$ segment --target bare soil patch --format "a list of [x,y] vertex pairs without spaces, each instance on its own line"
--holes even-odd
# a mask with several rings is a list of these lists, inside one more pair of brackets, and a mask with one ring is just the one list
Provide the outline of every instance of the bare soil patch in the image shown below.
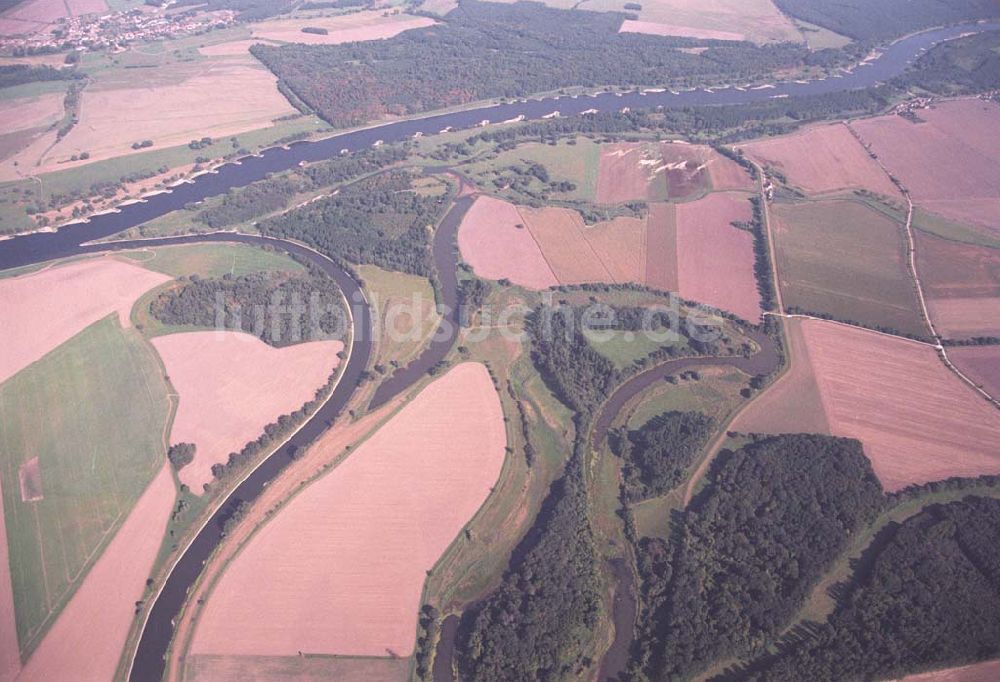
[[1000,397],[1000,346],[983,346],[949,349],[948,356],[958,369],[996,398]]
[[168,464],[164,466],[143,494],[123,524],[26,664],[18,680],[108,680],[113,679],[130,628],[134,620],[135,602],[143,597],[145,585],[166,530],[167,521],[174,502],[176,492]]
[[961,339],[983,336],[994,336],[1000,333],[1000,297],[977,297],[973,298],[946,298],[932,299],[927,302],[930,315],[939,333],[946,338]]
[[788,372],[756,398],[734,421],[729,429],[745,433],[781,434],[786,433],[813,433],[830,434],[830,429],[814,372],[809,349],[803,337],[800,318],[787,321],[788,334],[792,358],[791,367]]
[[28,98],[0,101],[0,128],[5,134],[18,131],[48,127],[60,120],[63,114],[63,95],[59,93],[50,93]]
[[21,501],[27,503],[38,501],[44,498],[43,493],[42,480],[38,457],[36,456],[25,462],[19,469],[19,481],[21,497]]
[[942,670],[933,671],[904,677],[901,682],[994,682],[1000,678],[1000,661],[994,660],[977,664]]
[[976,99],[965,99],[941,103],[917,113],[923,122],[915,123],[898,116],[886,116],[860,121],[852,124],[883,162],[907,187],[916,203],[926,209],[952,219],[1000,231],[1000,140],[995,133],[1000,127],[1000,108],[997,104]]
[[955,476],[974,476],[1000,473],[1000,413],[945,368],[932,347],[847,326],[816,320],[803,320],[802,329],[832,433],[860,439],[884,488],[891,490]]
[[916,237],[917,266],[925,294],[932,298],[950,298],[995,297],[1000,296],[1000,250],[947,240],[917,230]]
[[812,127],[790,135],[759,140],[741,146],[747,154],[765,166],[777,169],[794,185],[809,193],[825,193],[853,189],[865,189],[888,196],[899,197],[899,192],[884,172],[843,123]]
[[662,200],[667,198],[666,180],[661,170],[657,171],[661,166],[657,145],[650,143],[616,143],[601,146],[596,197],[598,203],[618,203],[635,200]]
[[3,323],[0,327],[0,346],[5,350],[0,355],[0,383],[69,339],[86,327],[116,311],[123,326],[128,326],[132,305],[146,291],[171,278],[112,258],[95,258],[46,269],[25,275],[0,280],[0,309]]
[[313,398],[317,389],[322,386],[339,362],[336,354],[344,348],[341,341],[316,341],[280,348],[273,348],[252,335],[234,332],[210,331],[174,334],[154,338],[152,342],[162,359],[172,384],[179,394],[179,402],[170,435],[171,443],[190,442],[198,446],[194,461],[179,472],[179,477],[195,494],[201,494],[204,485],[212,480],[211,465],[225,462],[231,452],[237,451],[260,434],[265,426],[280,416],[294,411]]
[[650,205],[647,228],[645,280],[648,285],[657,289],[674,292],[678,291],[677,213],[675,204],[656,203]]
[[190,654],[295,656],[301,653],[367,656],[409,656],[414,646],[420,596],[427,570],[431,568],[488,496],[499,475],[505,455],[506,433],[499,399],[483,364],[460,364],[428,386],[335,469],[303,490],[265,524],[232,562],[207,600],[194,635]]
[[[802,37],[791,21],[780,12],[771,0],[654,0],[640,3],[643,9],[638,10],[639,22],[625,21],[620,31],[631,31],[664,35],[724,40],[749,40],[761,43],[777,41],[802,42]],[[621,11],[621,4],[605,0],[595,0],[582,6],[587,9],[604,9]]]
[[644,283],[646,258],[646,220],[628,217],[620,217],[612,220],[584,227],[583,233],[586,240],[598,255],[611,277],[611,281],[616,283],[631,282]]
[[747,222],[752,217],[750,204],[745,196],[737,194],[713,193],[702,200],[677,205],[677,245],[679,292],[681,296],[732,312],[749,321],[759,321],[761,310],[754,272],[753,237],[749,232],[732,226],[732,221]]
[[524,223],[539,246],[553,273],[561,284],[577,284],[589,282],[614,281],[609,271],[598,254],[584,236],[585,224],[579,212],[569,209],[551,207],[541,208],[520,207],[519,211]]
[[515,206],[507,202],[486,196],[480,196],[464,217],[458,232],[458,244],[463,259],[472,266],[477,275],[490,279],[509,279],[512,283],[534,289],[545,289],[559,283]]
[[[401,14],[386,15],[381,11],[364,11],[339,16],[286,19],[279,19],[257,23],[251,26],[253,37],[273,41],[313,44],[334,44],[390,38],[406,30],[430,26],[436,23],[432,18]],[[301,30],[306,27],[314,27],[328,30],[327,34],[306,33]]]

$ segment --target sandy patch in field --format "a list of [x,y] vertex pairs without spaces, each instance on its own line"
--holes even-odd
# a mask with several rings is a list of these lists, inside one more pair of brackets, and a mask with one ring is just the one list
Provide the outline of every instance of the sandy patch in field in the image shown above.
[[646,143],[616,143],[602,146],[600,155],[596,196],[595,200],[599,203],[618,203],[627,201],[657,198],[666,199],[666,179],[662,172],[655,171],[660,167],[657,145]]
[[[221,61],[206,67],[205,72],[176,84],[105,90],[89,88],[83,93],[80,121],[51,151],[47,151],[54,134],[0,165],[0,181],[20,177],[12,161],[17,160],[20,167],[32,167],[35,172],[45,172],[73,167],[91,162],[149,150],[132,150],[131,144],[149,139],[157,150],[180,145],[205,136],[219,138],[270,126],[276,118],[296,112],[277,89],[275,76],[263,68],[246,63]],[[68,158],[83,151],[90,152],[90,160],[71,162]]]
[[146,291],[169,280],[168,276],[109,258],[95,258],[0,280],[0,349],[0,383],[69,339],[86,327],[116,311],[123,326],[128,326],[132,305]]
[[1000,297],[978,297],[974,298],[948,298],[932,299],[927,301],[929,312],[939,334],[947,338],[959,339],[980,336],[995,336],[1000,334]]
[[948,357],[959,370],[983,388],[996,399],[1000,399],[1000,346],[992,346],[966,347],[948,349]]
[[548,207],[539,209],[526,207],[520,207],[519,211],[523,221],[539,246],[555,276],[561,284],[577,284],[589,282],[614,282],[613,278],[600,257],[584,236],[585,225],[580,213],[570,209]]
[[655,203],[650,205],[647,223],[645,281],[651,287],[665,291],[676,292],[678,288],[677,222],[676,204]]
[[[258,23],[251,26],[253,38],[285,42],[312,44],[338,44],[350,42],[375,40],[389,38],[409,29],[428,27],[436,23],[433,19],[402,14],[386,16],[380,11],[364,11],[340,16],[297,19],[279,19]],[[328,35],[323,35],[301,32],[304,27],[324,28],[328,31]]]
[[883,162],[907,186],[915,202],[929,210],[960,221],[969,221],[1000,230],[1000,136],[995,134],[1000,127],[1000,106],[976,98],[940,103],[933,108],[917,111],[918,116],[925,122],[915,124],[899,116],[885,116],[859,121],[852,124],[866,142],[870,144]]
[[730,311],[751,322],[759,322],[761,311],[754,270],[753,238],[750,233],[732,226],[733,221],[747,222],[752,217],[750,204],[744,195],[713,193],[701,200],[677,205],[677,243],[679,292],[682,297]]
[[845,125],[838,123],[809,128],[803,131],[786,136],[764,139],[740,146],[748,155],[764,165],[776,168],[784,174],[789,182],[810,193],[823,193],[849,189],[864,189],[890,196],[899,197],[898,191],[887,176]]
[[832,434],[860,439],[883,486],[889,491],[955,476],[974,476],[1000,473],[1000,413],[945,368],[933,348],[910,341],[823,321],[803,320],[802,329]]
[[6,101],[0,101],[0,129],[5,133],[50,126],[60,120],[63,114],[63,95],[59,93],[50,93],[28,98],[24,98]]
[[901,678],[903,682],[994,682],[1000,678],[1000,660],[995,660],[966,666],[911,675]]
[[733,422],[729,429],[740,432],[772,434],[795,433],[811,433],[830,434],[830,428],[823,405],[809,350],[802,333],[800,319],[787,319],[788,338],[791,349],[792,363],[789,371],[757,397]]
[[118,532],[98,559],[25,666],[18,680],[113,680],[129,629],[134,620],[135,602],[143,597],[147,580],[164,536],[176,493],[169,466],[166,462],[163,467],[141,496]]
[[516,284],[534,289],[544,289],[559,284],[515,206],[507,202],[481,195],[475,202],[463,219],[458,232],[458,245],[463,258],[480,277],[497,280],[505,278]]
[[601,146],[596,199],[597,203],[617,203],[636,200],[663,200],[667,198],[682,200],[693,197],[711,188],[718,190],[753,189],[750,177],[739,165],[706,146],[666,143],[618,143]]
[[[758,42],[787,41],[802,42],[802,37],[790,20],[777,9],[771,0],[653,0],[640,3],[643,9],[637,12],[640,22],[625,21],[621,30],[666,35],[724,40],[750,40]],[[597,5],[589,2],[585,5],[587,9],[623,10],[621,3],[614,3],[609,0],[597,0]]]
[[151,341],[162,359],[171,383],[180,397],[170,436],[170,443],[190,442],[198,446],[194,461],[179,471],[179,479],[198,495],[202,493],[204,484],[212,481],[211,465],[225,462],[231,452],[238,451],[248,442],[258,437],[265,426],[283,414],[291,413],[314,398],[316,390],[323,385],[339,362],[337,355],[344,347],[341,341],[316,341],[280,348],[273,348],[254,336],[236,332],[209,331],[172,334],[155,338]]
[[38,457],[36,456],[25,462],[19,468],[19,483],[21,498],[21,502],[34,502],[43,499],[43,489]]
[[428,571],[487,498],[504,462],[506,435],[500,403],[485,366],[468,362],[457,366],[428,386],[334,470],[302,491],[265,525],[233,561],[207,601],[192,642],[190,654],[297,656],[298,652],[370,656],[409,655],[413,651],[421,590]]
[[15,610],[9,560],[9,549],[3,508],[0,504],[0,679],[5,681],[15,679],[21,667],[19,643],[15,618]]

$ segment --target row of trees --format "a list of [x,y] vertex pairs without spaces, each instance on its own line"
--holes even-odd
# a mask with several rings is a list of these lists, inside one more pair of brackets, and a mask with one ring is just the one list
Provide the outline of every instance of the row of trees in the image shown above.
[[0,89],[33,82],[77,79],[83,76],[71,69],[58,69],[48,65],[7,64],[9,65],[0,65]]
[[707,669],[713,662],[758,653],[792,619],[813,587],[846,547],[848,538],[872,521],[883,504],[882,489],[858,441],[801,434],[769,438],[748,444],[736,452],[723,452],[710,474],[707,487],[678,518],[673,543],[648,539],[639,546],[639,564],[643,571],[644,614],[631,668],[634,675],[660,679],[687,678]]

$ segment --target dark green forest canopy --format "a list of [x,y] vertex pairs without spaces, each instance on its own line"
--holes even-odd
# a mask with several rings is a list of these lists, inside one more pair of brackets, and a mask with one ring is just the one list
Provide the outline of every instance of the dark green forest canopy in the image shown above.
[[[678,86],[747,80],[802,63],[810,54],[801,45],[785,44],[760,47],[747,43],[701,41],[618,32],[624,14],[550,9],[538,3],[497,4],[465,0],[438,25],[405,32],[391,39],[339,45],[256,45],[251,50],[299,97],[334,126],[352,125],[392,115],[406,115],[496,97],[517,97],[572,86],[599,87],[607,85],[631,86],[656,84]],[[692,54],[675,49],[698,44],[709,47],[703,54]]]
[[681,483],[687,468],[707,441],[712,432],[713,420],[706,415],[696,412],[671,411],[655,416],[637,429],[631,430],[620,440],[618,451],[625,463],[623,473],[625,480],[623,493],[631,503],[664,494]]
[[752,654],[778,634],[800,608],[811,589],[843,551],[850,536],[872,521],[883,504],[882,489],[858,441],[824,436],[800,434],[774,437],[750,444],[733,453],[722,453],[705,489],[684,512],[674,548],[660,540],[645,540],[640,548],[645,614],[637,643],[633,667],[654,679],[685,678],[705,670],[712,662]]
[[255,273],[241,276],[205,279],[194,277],[179,286],[163,292],[150,303],[150,313],[154,318],[167,325],[211,328],[220,325],[225,328],[254,334],[270,345],[280,347],[323,338],[345,339],[348,318],[343,310],[342,295],[334,280],[320,274],[298,275],[267,273]]
[[992,0],[775,0],[775,4],[784,12],[792,16],[859,40],[882,40],[941,25],[991,18],[1000,18],[1000,3]]
[[741,676],[745,679],[791,682],[806,679],[891,679],[922,670],[962,665],[1000,656],[1000,499],[969,497],[964,500],[930,508],[887,531],[891,540],[867,551],[870,567],[861,567],[853,590],[816,634],[754,673]]
[[8,65],[0,65],[0,89],[38,81],[70,80],[80,78],[79,74],[74,69],[60,69],[45,65],[10,64]]
[[433,274],[430,251],[428,227],[436,224],[446,206],[446,199],[441,197],[424,197],[411,190],[412,176],[408,171],[393,170],[361,180],[343,188],[334,195],[314,201],[277,216],[261,221],[258,225],[262,235],[300,240],[335,260],[358,264],[372,264],[383,268],[428,277]]

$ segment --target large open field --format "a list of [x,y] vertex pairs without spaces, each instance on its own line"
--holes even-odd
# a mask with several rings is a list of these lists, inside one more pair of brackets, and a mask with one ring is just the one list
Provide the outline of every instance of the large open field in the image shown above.
[[917,231],[917,265],[933,321],[942,335],[955,338],[1000,335],[1000,252],[996,249],[946,240]]
[[948,353],[949,359],[967,376],[982,387],[995,398],[1000,399],[1000,346],[994,346],[967,347],[950,349]]
[[194,461],[179,471],[179,479],[195,493],[200,495],[204,485],[212,481],[211,465],[225,462],[231,452],[237,451],[260,434],[265,426],[283,414],[291,413],[313,398],[317,389],[324,384],[339,362],[337,355],[344,347],[341,341],[316,341],[280,348],[271,347],[253,335],[226,331],[199,331],[155,337],[152,342],[163,361],[172,384],[179,394],[179,403],[170,434],[171,443],[192,442],[198,447]]
[[0,35],[16,35],[31,34],[43,31],[60,18],[78,16],[106,11],[107,6],[103,0],[26,0],[0,15]]
[[125,252],[120,257],[139,264],[144,268],[165,274],[175,278],[195,275],[206,278],[217,278],[227,276],[238,277],[255,272],[300,272],[304,270],[303,266],[284,253],[241,244],[229,243],[215,244],[205,243],[190,245],[169,246]]
[[873,149],[888,169],[896,175],[909,190],[915,203],[927,210],[960,222],[970,223],[997,234],[1000,230],[1000,140],[995,132],[1000,126],[1000,105],[975,99],[937,103],[933,108],[919,110],[920,124],[898,116],[885,116],[856,122],[851,125]]
[[944,367],[931,346],[829,322],[804,320],[801,327],[832,434],[860,439],[877,475],[887,490],[958,476],[971,476],[1000,473],[1000,413]]
[[96,258],[48,268],[24,275],[0,280],[0,312],[3,322],[0,332],[3,350],[0,354],[0,383],[69,339],[89,325],[113,312],[117,312],[121,323],[127,326],[132,305],[142,293],[169,280],[166,276],[111,258]]
[[679,204],[653,203],[646,219],[623,217],[587,226],[579,212],[570,209],[517,207],[494,198],[480,197],[465,218],[457,235],[461,254],[479,276],[494,279],[506,279],[531,289],[540,289],[559,284],[576,284],[592,282],[645,284],[734,313],[754,322],[760,317],[760,307],[754,272],[753,238],[749,232],[734,227],[731,223],[751,220],[750,204],[742,193],[712,193],[696,201]]
[[479,276],[491,279],[509,279],[512,283],[535,289],[543,289],[557,285],[558,281],[545,259],[536,241],[526,227],[515,205],[485,195],[477,198],[464,218],[458,234],[458,244],[463,258]]
[[487,498],[501,471],[507,437],[500,402],[484,365],[465,362],[432,383],[333,470],[305,489],[259,530],[230,565],[210,595],[196,629],[190,653],[241,656],[296,656],[302,653],[371,656],[409,656],[414,647],[421,590],[428,571]]
[[[256,23],[251,26],[253,38],[274,41],[313,44],[334,44],[390,38],[406,30],[429,26],[435,23],[433,19],[404,14],[390,14],[380,11],[363,11],[338,16],[285,19],[277,19]],[[327,34],[309,33],[301,31],[306,27],[325,29]]]
[[791,204],[774,204],[773,209],[779,280],[785,305],[867,325],[894,329],[909,334],[924,335],[928,333],[922,318],[914,284],[907,266],[903,227],[885,216],[859,203],[838,200]]
[[61,120],[64,112],[63,103],[64,94],[57,92],[49,92],[27,97],[5,100],[0,100],[0,155],[0,160],[12,156],[46,133],[51,126]]
[[977,664],[905,676],[902,682],[993,682],[1000,677],[1000,661],[994,660]]
[[358,271],[368,295],[369,302],[375,312],[377,347],[375,364],[388,367],[394,362],[399,366],[405,366],[416,357],[427,344],[439,325],[441,317],[437,310],[433,286],[427,278],[386,270],[370,265],[358,266]]
[[744,194],[714,193],[695,202],[678,204],[676,225],[679,292],[682,297],[704,303],[733,312],[745,319],[754,322],[759,320],[761,311],[754,271],[753,237],[751,233],[734,227],[733,222],[748,223],[752,217],[751,206]]
[[[640,21],[625,21],[621,30],[666,35],[725,40],[749,40],[762,43],[787,41],[802,42],[802,36],[791,21],[781,13],[771,0],[710,0],[699,2],[695,0],[654,0],[640,3],[643,9],[637,11]],[[608,0],[594,0],[581,4],[582,9],[596,9],[621,10],[622,5]]]
[[[166,383],[154,353],[134,329],[122,329],[116,317],[108,315],[0,385],[0,473],[18,632],[22,652],[33,648],[52,619],[80,585],[95,558],[117,530],[164,461],[164,432],[170,412]],[[39,469],[32,501],[23,501],[19,477],[21,466],[38,457]]]
[[897,198],[900,194],[889,178],[844,124],[837,123],[812,127],[789,135],[756,141],[740,146],[748,155],[766,167],[772,168],[782,173],[790,184],[810,193],[826,193],[857,189],[863,189]]
[[45,682],[53,680],[113,680],[131,626],[135,618],[135,603],[144,597],[148,579],[165,533],[176,491],[168,466],[164,463],[104,551],[30,659],[18,679]]
[[595,199],[601,203],[615,203],[638,200],[657,201],[670,200],[688,200],[699,196],[710,190],[752,189],[751,179],[736,163],[706,146],[664,142],[666,143],[623,143],[602,145]]

